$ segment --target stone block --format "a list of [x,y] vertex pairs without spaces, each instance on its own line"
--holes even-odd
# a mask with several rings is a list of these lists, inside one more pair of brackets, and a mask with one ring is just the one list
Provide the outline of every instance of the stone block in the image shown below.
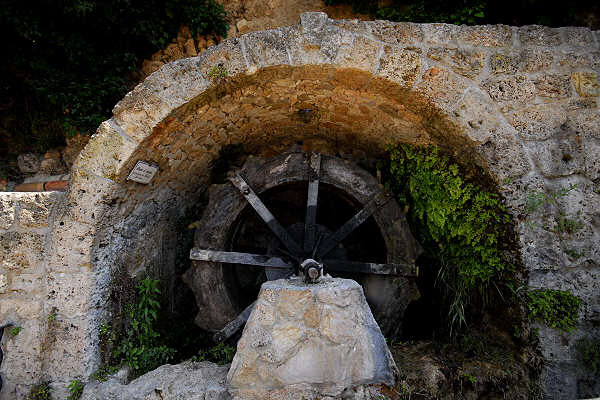
[[[325,396],[339,397],[344,391],[363,385],[378,383],[393,384],[396,372],[395,364],[367,304],[361,287],[354,281],[336,278],[326,278],[319,284],[305,284],[299,277],[288,280],[269,281],[263,284],[258,299],[238,344],[238,349],[227,377],[227,384],[234,398],[263,398],[268,399],[293,398],[321,398]],[[265,310],[273,309],[274,321],[268,329],[263,325]]]
[[418,78],[421,74],[423,63],[421,55],[413,51],[407,50],[397,46],[385,45],[383,49],[383,54],[379,62],[379,66],[377,70],[376,75],[392,81],[403,87],[409,88],[413,86]]
[[10,229],[13,225],[15,221],[17,200],[17,195],[13,193],[0,193],[0,229],[5,230]]
[[331,24],[341,29],[349,31],[355,34],[364,35],[370,34],[364,21],[356,19],[350,20],[340,20],[334,19],[329,21]]
[[512,45],[512,32],[510,27],[505,25],[494,25],[472,26],[461,25],[457,33],[457,42],[460,44],[464,43],[480,47],[508,47]]
[[576,72],[572,74],[571,78],[576,91],[582,97],[596,97],[600,95],[600,86],[598,83],[598,77],[596,73],[592,72]]
[[54,204],[62,199],[64,195],[62,193],[52,192],[46,192],[44,193],[26,193],[19,197],[19,205],[18,222],[21,227],[28,228],[47,228],[51,223],[50,219]]
[[560,31],[557,29],[539,25],[530,25],[518,28],[519,39],[522,45],[547,46],[557,46],[561,44]]
[[340,49],[335,59],[335,63],[344,68],[355,68],[367,72],[374,73],[378,62],[380,52],[382,48],[381,43],[375,41],[362,36],[356,36],[351,46],[345,46]]
[[70,272],[80,271],[83,267],[88,270],[92,268],[92,262],[91,258],[92,246],[96,233],[96,229],[91,225],[74,220],[66,216],[62,216],[56,223],[51,240],[50,255],[47,267],[49,271]]
[[377,39],[386,43],[397,45],[402,45],[417,44],[422,42],[425,37],[420,24],[404,22],[400,23],[381,20],[365,22],[370,31]]
[[172,108],[169,103],[160,98],[152,89],[148,87],[142,82],[131,91],[113,108],[114,122],[130,137],[137,142],[141,142],[152,132],[153,128],[167,116],[171,112]]
[[461,97],[465,91],[469,86],[469,82],[465,79],[456,75],[448,70],[442,68],[434,67],[425,71],[420,82],[416,86],[416,90],[427,98],[433,103],[445,111],[450,111]]
[[45,256],[45,242],[46,236],[38,233],[8,232],[0,234],[0,268],[5,271],[26,272],[37,271],[41,262]]
[[544,75],[534,80],[536,94],[541,97],[554,98],[565,98],[571,96],[571,84],[569,76],[565,75],[549,74],[544,74]]
[[51,271],[47,276],[46,287],[47,296],[46,301],[46,307],[56,309],[58,314],[69,319],[86,316],[88,308],[93,306],[90,302],[95,283],[93,275],[88,272],[74,272],[64,273]]
[[31,385],[39,383],[41,374],[42,363],[41,352],[41,342],[44,336],[43,328],[36,315],[11,315],[11,323],[22,328],[18,335],[14,336],[10,335],[5,330],[2,346],[4,355],[2,363],[0,367],[0,373],[4,382],[8,387],[2,389],[3,396],[6,390],[10,391],[13,390],[16,396],[16,385]]
[[473,78],[480,74],[483,68],[485,58],[485,54],[474,50],[456,48],[434,47],[429,49],[427,56],[453,69],[453,71],[461,75],[469,78]]
[[284,28],[274,29],[274,30],[255,32],[249,33],[243,36],[243,40],[245,44],[246,52],[249,63],[261,68],[274,65],[283,65],[290,64],[290,58],[288,54],[289,40],[288,29]]
[[564,32],[565,43],[573,47],[579,47],[587,49],[597,48],[598,46],[595,42],[593,37],[592,32],[589,28],[585,27],[565,27],[567,28],[562,28]]
[[505,124],[499,125],[497,130],[493,133],[492,137],[489,141],[478,146],[476,150],[483,158],[489,167],[491,174],[497,182],[502,182],[508,179],[512,180],[527,173],[531,168],[524,148],[518,139],[516,131]]
[[138,144],[129,137],[115,124],[113,120],[108,120],[101,123],[96,132],[83,150],[79,155],[74,164],[75,169],[85,168],[86,171],[108,179],[114,180],[118,177],[119,172],[136,148]]
[[453,24],[437,23],[435,24],[427,24],[422,26],[425,37],[425,43],[432,45],[439,45],[450,44],[454,43],[459,30],[460,30],[459,26]]
[[144,80],[144,85],[154,91],[161,100],[169,105],[172,110],[188,102],[208,88],[209,84],[202,74],[198,64],[198,58],[195,57],[178,60],[164,65],[159,69]]
[[508,118],[509,123],[516,129],[524,140],[543,140],[548,139],[563,130],[564,126],[567,121],[567,112],[566,107],[562,104],[556,104],[551,103],[547,104],[536,104],[513,112]]
[[517,75],[515,76],[492,78],[483,82],[482,87],[487,90],[492,99],[502,102],[506,101],[527,102],[531,101],[534,97],[536,88],[533,82],[528,77],[521,75]]
[[329,24],[329,19],[326,13],[320,12],[306,12],[301,14],[300,18],[301,22],[300,21],[303,36],[305,41],[308,46],[320,46],[323,39],[323,35],[325,32],[325,27]]
[[[292,65],[308,66],[318,64],[330,64],[334,62],[341,48],[351,48],[355,35],[350,31],[341,28],[335,25],[325,25],[322,32],[314,31],[308,40],[295,34],[290,34],[290,46],[289,50]],[[294,27],[290,28],[290,32]]]
[[221,65],[227,72],[227,76],[235,76],[244,73],[248,70],[248,66],[242,50],[242,42],[239,37],[225,40],[217,46],[211,47],[204,52],[197,58],[198,66],[204,77],[210,81],[209,71],[214,67]]
[[[66,215],[74,220],[88,224],[96,224],[101,218],[106,209],[110,207],[114,201],[122,192],[122,186],[110,179],[95,175],[82,168],[74,168],[71,172],[71,179],[68,193],[66,199]],[[107,169],[112,171],[114,166]]]
[[545,177],[560,177],[583,172],[583,150],[576,141],[574,137],[565,137],[561,138],[551,139],[540,142],[527,142],[526,146],[536,166]]
[[487,94],[477,89],[468,89],[462,99],[457,103],[453,113],[465,126],[465,130],[468,137],[475,143],[480,144],[488,142],[497,132],[501,124],[500,115],[495,106]]

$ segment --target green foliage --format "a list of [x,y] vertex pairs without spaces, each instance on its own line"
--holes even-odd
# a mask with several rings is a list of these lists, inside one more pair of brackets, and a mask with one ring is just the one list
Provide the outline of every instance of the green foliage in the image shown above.
[[541,321],[553,328],[569,332],[574,329],[578,313],[578,310],[581,304],[581,300],[567,291],[544,289],[539,289],[528,292],[528,298],[527,303],[530,315],[532,319]]
[[390,167],[392,188],[397,195],[400,202],[408,206],[408,217],[416,228],[421,243],[430,253],[438,258],[441,264],[437,281],[442,285],[449,308],[449,329],[466,325],[467,319],[465,310],[475,293],[483,293],[504,279],[505,275],[513,273],[513,266],[507,263],[502,255],[508,238],[507,227],[511,221],[504,208],[499,197],[477,185],[466,181],[462,176],[458,166],[440,154],[437,148],[431,147],[417,148],[405,145],[389,147],[391,162]]
[[81,396],[83,392],[84,386],[81,381],[80,381],[76,379],[71,382],[67,387],[69,391],[69,395],[66,400],[78,400]]
[[227,77],[228,73],[228,71],[222,64],[218,64],[211,67],[208,72],[208,76],[213,80],[221,81],[222,80]]
[[129,326],[126,331],[115,351],[115,357],[124,361],[134,370],[136,374],[140,375],[168,362],[174,358],[175,350],[160,343],[160,334],[154,329],[158,319],[158,313],[160,306],[158,299],[160,292],[158,285],[159,281],[148,277],[141,281],[137,288],[138,292],[138,300],[136,306],[130,305],[127,309],[129,321]]
[[585,368],[586,370],[595,375],[600,375],[600,338],[586,337],[588,338],[583,338],[577,341],[576,345],[577,357],[580,362]]
[[98,381],[99,382],[103,382],[107,380],[108,376],[114,374],[118,371],[119,367],[117,366],[107,366],[105,365],[100,368],[94,372],[90,375],[90,378]]
[[[583,228],[584,224],[580,217],[581,212],[574,216],[567,216],[560,206],[558,200],[563,197],[567,196],[569,193],[577,188],[577,184],[572,184],[568,187],[564,187],[557,191],[547,194],[542,191],[532,191],[528,193],[526,208],[527,214],[530,216],[544,208],[548,207],[555,210],[558,215],[555,218],[554,226],[543,227],[547,230],[562,235],[571,235],[577,232]],[[536,226],[535,222],[531,221],[530,226]]]
[[27,397],[27,400],[51,400],[51,390],[49,382],[42,382],[42,383],[35,385],[30,391]]
[[230,345],[224,343],[220,343],[210,348],[201,349],[196,356],[192,356],[191,360],[195,362],[204,361],[210,361],[220,365],[231,363],[236,352],[236,348]]
[[73,134],[77,131],[88,132],[95,130],[99,123],[108,117],[114,104],[133,86],[131,73],[137,69],[142,59],[167,45],[176,34],[182,24],[189,26],[193,33],[227,35],[224,7],[213,0],[111,0],[107,1],[75,0],[56,2],[45,0],[35,0],[31,2],[9,2],[0,7],[0,25],[6,44],[0,77],[4,90],[1,100],[2,104],[11,104],[11,113],[17,116],[10,129],[15,137],[23,142],[42,139],[45,131]]
[[21,332],[23,328],[16,326],[18,327],[12,327],[9,331],[9,335],[10,333],[11,337],[15,337]]

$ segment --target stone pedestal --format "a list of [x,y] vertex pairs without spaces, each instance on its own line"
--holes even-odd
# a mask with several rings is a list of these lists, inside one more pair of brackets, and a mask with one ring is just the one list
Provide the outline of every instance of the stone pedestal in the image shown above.
[[237,399],[307,399],[333,397],[356,398],[359,392],[361,398],[369,398],[368,393],[376,389],[365,386],[377,383],[394,384],[397,370],[384,338],[366,302],[361,286],[351,279],[326,278],[319,284],[305,284],[301,279],[269,281],[263,284],[257,301],[239,342],[236,354],[227,377],[227,383],[230,393]]

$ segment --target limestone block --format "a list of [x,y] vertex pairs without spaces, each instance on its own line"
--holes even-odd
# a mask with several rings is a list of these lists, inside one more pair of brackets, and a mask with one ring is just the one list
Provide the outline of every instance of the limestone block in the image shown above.
[[489,47],[506,47],[512,45],[512,32],[510,27],[505,25],[494,25],[472,26],[461,25],[457,33],[457,39],[458,43],[466,43],[474,46]]
[[551,104],[536,104],[514,112],[508,118],[509,122],[519,133],[524,140],[543,140],[548,139],[560,131],[567,120],[567,111],[565,106],[561,104]]
[[179,399],[227,400],[231,398],[225,387],[225,381],[228,365],[221,366],[208,362],[201,362],[197,363],[188,361],[177,365],[164,365],[140,377],[125,385],[121,383],[114,377],[105,382],[91,382],[86,385],[81,400],[109,399],[118,400],[144,400]]
[[600,95],[600,86],[598,83],[598,77],[596,73],[592,72],[576,72],[572,74],[572,78],[573,84],[578,94],[582,97],[596,97]]
[[457,104],[453,114],[462,121],[466,122],[466,133],[470,139],[479,144],[487,142],[495,135],[501,125],[500,114],[486,93],[476,89],[469,89]]
[[[40,378],[42,365],[41,352],[41,342],[44,336],[43,329],[40,322],[35,314],[21,315],[13,315],[9,317],[2,315],[3,318],[9,318],[12,323],[22,328],[20,332],[14,337],[5,331],[3,336],[2,345],[4,356],[3,361],[0,367],[0,373],[6,386],[2,388],[2,393],[0,396],[1,399],[20,398],[16,396],[16,385],[21,384],[30,385],[38,383]],[[11,392],[15,393],[15,397],[1,397]],[[7,321],[7,319],[1,321]]]
[[74,168],[71,172],[71,179],[66,199],[66,205],[67,209],[66,216],[76,221],[89,224],[96,224],[101,218],[103,213],[113,202],[119,195],[122,190],[122,186],[109,179],[98,176],[82,168]]
[[490,93],[491,98],[497,101],[506,101],[529,102],[535,97],[535,85],[530,79],[522,75],[513,76],[489,79],[483,82],[482,87]]
[[147,86],[143,82],[139,84],[120,101],[113,109],[114,121],[124,132],[137,142],[141,142],[151,133],[153,128],[169,114],[171,110],[170,105],[158,96],[152,89]]
[[[227,378],[227,383],[231,393],[241,399],[252,398],[278,399],[285,398],[322,398],[326,396],[339,396],[347,389],[362,385],[377,383],[391,384],[395,381],[396,367],[379,328],[375,321],[367,304],[361,287],[355,281],[330,277],[318,284],[308,285],[298,278],[287,280],[270,281],[263,284],[257,302],[238,344],[238,349]],[[264,315],[273,312],[274,323],[264,326]]]
[[530,25],[518,28],[519,39],[522,45],[552,46],[557,46],[561,44],[560,31],[556,29],[538,25]]
[[240,38],[226,39],[218,46],[209,48],[197,58],[198,66],[204,77],[208,78],[210,69],[221,64],[227,71],[228,76],[235,76],[247,71],[247,63],[242,50],[242,43]]
[[0,229],[7,230],[11,228],[15,221],[16,212],[15,208],[17,203],[16,197],[18,197],[13,193],[0,193]]
[[380,60],[378,69],[376,75],[387,79],[397,83],[401,86],[409,88],[413,86],[416,81],[421,74],[423,63],[421,55],[413,51],[407,50],[397,46],[385,45],[383,49],[383,54]]
[[565,176],[583,172],[583,149],[578,144],[574,136],[552,139],[540,142],[527,142],[526,145],[535,164],[544,176],[549,177]]
[[74,164],[73,168],[80,168],[84,167],[87,171],[102,177],[113,180],[117,177],[120,170],[123,165],[136,148],[137,144],[116,126],[113,120],[108,120],[101,123],[96,132],[77,158]]
[[354,34],[350,31],[341,28],[335,25],[326,24],[321,30],[314,29],[309,32],[308,39],[305,34],[300,37],[292,30],[296,29],[292,26],[289,31],[289,38],[290,46],[289,51],[292,65],[300,65],[329,64],[333,63],[341,48],[350,48],[354,38]]
[[344,67],[360,69],[360,70],[374,73],[382,46],[380,43],[362,36],[356,36],[353,42],[352,46],[342,47],[338,53],[334,63]]
[[376,38],[386,43],[397,45],[416,44],[422,42],[425,37],[420,24],[412,23],[399,23],[381,20],[366,22],[367,27]]
[[12,232],[0,233],[0,269],[7,271],[13,271],[17,273],[26,272],[33,272],[38,270],[39,264],[43,259],[45,255],[45,235],[36,233]]
[[323,35],[326,26],[329,22],[329,19],[326,13],[320,12],[306,12],[301,14],[300,19],[303,37],[308,46],[320,46],[323,39]]
[[93,241],[96,234],[96,229],[91,225],[79,222],[65,216],[57,220],[51,240],[50,255],[47,268],[50,271],[71,272],[80,270],[81,268],[90,269],[92,265],[91,254]]
[[445,110],[451,109],[462,96],[469,85],[467,80],[443,68],[434,67],[427,70],[423,75],[420,83],[416,87],[417,91],[423,94],[432,102]]
[[457,73],[469,78],[474,78],[482,72],[485,58],[485,54],[481,52],[473,50],[456,48],[433,47],[428,51],[427,56],[453,69]]
[[576,47],[582,47],[588,49],[592,48],[597,47],[593,37],[592,32],[589,28],[581,27],[567,27],[562,29],[564,30],[565,43],[571,46]]
[[30,228],[45,228],[49,226],[51,213],[54,203],[59,201],[63,198],[63,193],[51,192],[44,193],[25,193],[21,196],[19,196],[19,205],[18,222],[21,227]]
[[[364,21],[356,19],[350,20],[340,20],[334,19],[329,21],[332,24],[342,29],[355,33],[355,34],[366,35],[369,33]],[[304,25],[303,28],[304,30]]]
[[47,307],[54,308],[62,315],[68,318],[81,317],[87,315],[87,309],[91,306],[90,301],[91,294],[94,288],[94,278],[92,274],[84,272],[70,273],[50,272],[47,277],[47,297],[46,301]]
[[569,76],[565,75],[550,74],[546,74],[534,80],[534,82],[537,96],[552,98],[565,98],[570,96],[571,88],[571,84]]
[[427,24],[423,25],[423,30],[425,37],[425,43],[432,45],[448,44],[455,43],[456,37],[460,28],[456,25],[453,24],[438,23],[434,24]]
[[242,37],[245,43],[246,53],[249,59],[250,63],[262,68],[266,66],[287,64],[291,63],[286,49],[289,47],[287,30],[285,27],[273,30],[248,33]]
[[173,109],[178,107],[191,100],[205,90],[208,86],[207,80],[202,76],[201,71],[198,65],[198,58],[185,58],[187,59],[178,60],[164,65],[144,81],[145,85],[156,93],[159,98]]

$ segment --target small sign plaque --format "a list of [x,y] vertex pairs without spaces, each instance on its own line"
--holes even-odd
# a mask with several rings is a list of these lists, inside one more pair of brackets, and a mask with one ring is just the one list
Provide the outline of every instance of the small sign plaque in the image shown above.
[[158,166],[144,161],[139,160],[135,165],[128,176],[126,180],[131,180],[139,183],[146,184],[150,183],[155,174],[158,170]]

